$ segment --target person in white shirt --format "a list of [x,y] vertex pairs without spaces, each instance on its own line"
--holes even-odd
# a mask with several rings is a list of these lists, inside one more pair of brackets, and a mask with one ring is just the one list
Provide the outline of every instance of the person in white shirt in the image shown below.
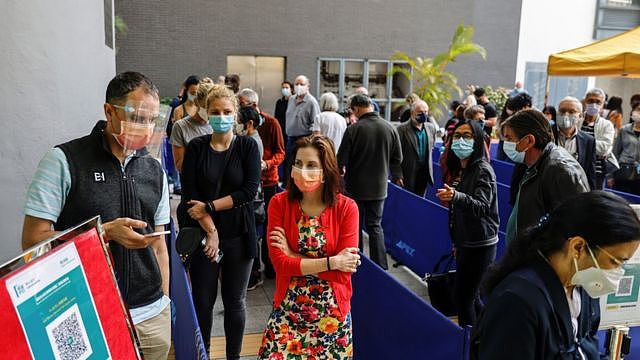
[[337,113],[338,107],[338,100],[335,94],[327,92],[320,97],[319,105],[322,112],[316,116],[312,127],[312,131],[317,134],[321,134],[332,140],[336,154],[342,139],[347,127],[347,123],[344,117]]

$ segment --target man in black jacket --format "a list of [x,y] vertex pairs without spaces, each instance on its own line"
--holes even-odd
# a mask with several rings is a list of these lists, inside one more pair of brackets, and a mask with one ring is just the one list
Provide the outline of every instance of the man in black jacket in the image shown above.
[[582,115],[582,106],[579,100],[573,97],[568,96],[561,100],[558,106],[558,112],[556,125],[552,127],[554,134],[555,144],[561,146],[579,162],[586,174],[590,188],[595,190],[596,186],[596,170],[595,172],[596,161],[595,138],[579,130],[576,125],[580,122]]
[[360,234],[359,248],[363,249],[362,229],[366,229],[369,236],[370,258],[384,269],[388,268],[386,257],[386,252],[381,224],[384,202],[387,195],[387,180],[389,176],[389,168],[392,172],[392,180],[395,181],[401,177],[402,152],[399,137],[395,128],[375,112],[370,98],[366,95],[356,94],[349,100],[349,105],[354,115],[358,117],[358,122],[347,128],[338,151],[338,164],[340,171],[344,173],[347,194],[357,202],[360,216]]
[[141,344],[144,359],[166,359],[171,341],[171,309],[169,297],[169,274],[168,253],[163,235],[147,237],[141,235],[163,230],[170,219],[169,197],[165,174],[160,163],[149,155],[145,147],[151,138],[159,109],[158,89],[144,75],[134,72],[118,74],[108,85],[104,110],[107,121],[98,121],[89,135],[57,146],[50,150],[41,161],[27,193],[21,246],[26,249],[90,217],[100,215],[113,259],[115,272],[122,297],[128,307]]
[[402,151],[401,178],[396,182],[407,190],[419,196],[423,196],[428,185],[433,185],[433,171],[432,150],[435,143],[437,131],[436,126],[428,121],[428,116],[429,107],[422,99],[411,104],[410,108],[411,116],[409,120],[397,127],[397,131],[399,135]]
[[553,135],[549,122],[543,114],[535,109],[519,111],[502,124],[502,134],[505,140],[504,145],[505,153],[516,163],[521,163],[527,166],[526,171],[519,183],[512,183],[518,190],[515,203],[507,225],[507,239],[508,243],[521,235],[529,227],[537,224],[542,216],[548,213],[564,200],[582,192],[589,191],[588,181],[584,171],[578,162],[563,148],[556,146],[553,142]]

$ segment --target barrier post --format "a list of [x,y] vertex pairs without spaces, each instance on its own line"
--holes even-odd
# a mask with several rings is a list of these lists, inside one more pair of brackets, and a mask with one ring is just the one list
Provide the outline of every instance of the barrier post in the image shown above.
[[622,360],[625,356],[629,354],[630,346],[629,328],[625,326],[615,326],[609,330],[607,338],[609,339],[609,342],[607,352],[609,355],[610,360]]

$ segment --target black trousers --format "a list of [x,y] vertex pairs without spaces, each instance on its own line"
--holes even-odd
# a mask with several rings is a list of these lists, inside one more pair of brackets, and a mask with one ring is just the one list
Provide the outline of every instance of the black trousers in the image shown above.
[[218,283],[218,277],[221,283],[221,294],[224,307],[224,327],[226,339],[226,353],[227,359],[239,359],[242,343],[246,317],[245,305],[248,282],[253,260],[246,257],[244,242],[242,238],[220,240],[220,248],[224,254],[220,264],[212,263],[205,255],[203,251],[199,250],[194,255],[189,271],[191,280],[193,302],[206,349],[209,351],[212,325],[213,321],[213,309],[217,297]]
[[454,291],[458,313],[458,322],[461,327],[468,325],[475,326],[476,319],[483,307],[479,294],[479,289],[482,278],[488,267],[495,260],[496,254],[496,245],[475,248],[465,247],[456,247],[456,260],[457,264],[455,288]]
[[386,270],[388,269],[386,254],[386,250],[384,242],[384,234],[381,225],[384,203],[384,199],[380,200],[356,200],[359,212],[359,247],[362,252],[364,248],[362,231],[365,230],[369,237],[369,256],[371,260]]
[[405,178],[405,189],[417,195],[417,196],[424,197],[427,186],[429,185],[430,179],[429,171],[427,163],[417,163],[414,174],[407,174],[410,178],[408,183]]
[[262,228],[263,232],[257,235],[261,238],[258,242],[258,258],[254,262],[252,269],[254,275],[258,275],[261,268],[261,260],[264,265],[264,272],[269,278],[273,278],[275,276],[275,272],[269,256],[268,248],[269,244],[267,231],[268,217],[268,208],[271,198],[278,192],[278,188],[277,184],[272,186],[262,187],[265,205],[265,221]]

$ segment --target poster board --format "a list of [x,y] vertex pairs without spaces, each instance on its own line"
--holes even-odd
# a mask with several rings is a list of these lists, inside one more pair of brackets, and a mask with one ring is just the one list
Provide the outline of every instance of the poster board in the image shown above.
[[22,255],[2,266],[0,282],[0,359],[140,359],[129,315],[120,297],[111,264],[108,249],[101,238],[99,218],[94,218],[30,249]]
[[[600,329],[610,328],[616,325],[631,326],[640,326],[640,248],[634,255],[623,267],[625,271],[618,288],[616,292],[600,299],[601,313]],[[632,204],[630,205],[640,217],[640,205]]]

